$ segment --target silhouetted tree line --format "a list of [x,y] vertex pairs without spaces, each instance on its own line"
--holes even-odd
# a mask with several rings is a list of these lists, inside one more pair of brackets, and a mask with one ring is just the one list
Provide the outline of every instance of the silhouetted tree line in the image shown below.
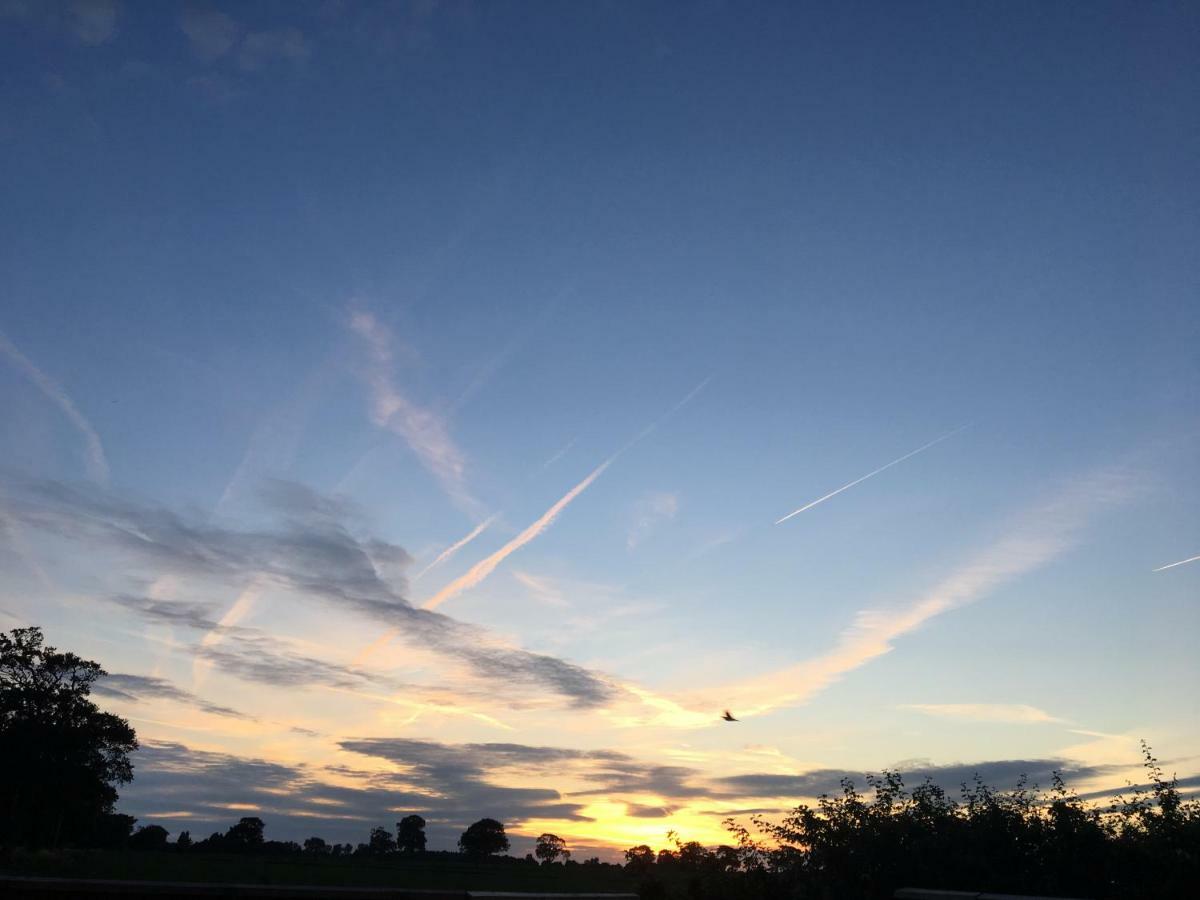
[[1087,803],[1069,790],[1057,772],[1049,792],[1028,786],[1023,778],[1012,791],[998,791],[979,780],[962,786],[958,801],[929,780],[909,791],[898,771],[867,778],[870,795],[861,795],[850,780],[843,780],[841,796],[822,796],[814,806],[801,805],[777,824],[754,816],[757,836],[732,819],[725,821],[735,844],[711,849],[673,837],[677,849],[655,852],[645,844],[625,851],[626,867],[641,880],[641,897],[738,898],[805,900],[809,898],[889,898],[901,887],[1104,898],[1189,898],[1200,896],[1200,802],[1182,797],[1176,777],[1167,778],[1146,743],[1142,743],[1149,786],[1135,787],[1106,807]]
[[[1189,898],[1200,894],[1200,802],[1182,797],[1176,777],[1167,778],[1147,745],[1143,744],[1148,786],[1135,787],[1106,807],[1083,802],[1056,774],[1048,793],[1021,781],[1013,791],[998,791],[977,779],[955,799],[929,780],[909,791],[897,771],[868,778],[868,796],[845,779],[839,796],[822,796],[814,806],[801,805],[778,823],[755,817],[756,835],[732,819],[725,821],[734,843],[711,849],[669,834],[675,848],[656,852],[644,844],[625,851],[625,870],[638,881],[643,900],[671,897],[771,900],[831,900],[835,898],[887,898],[902,886],[1104,898]],[[135,818],[114,812],[118,786],[133,778],[129,754],[137,748],[136,734],[124,719],[99,710],[89,698],[91,686],[104,672],[98,664],[45,645],[40,629],[25,627],[0,637],[0,847],[127,847],[134,850],[387,859],[426,854],[425,819],[413,813],[396,822],[396,832],[374,827],[363,844],[330,844],[316,835],[303,842],[265,840],[263,820],[245,816],[226,830],[197,841],[185,830],[170,844],[168,830],[152,823],[134,830]],[[458,840],[459,853],[479,861],[511,849],[502,822],[486,817],[470,825]],[[524,864],[574,863],[563,838],[544,833]],[[583,865],[603,865],[594,857]]]

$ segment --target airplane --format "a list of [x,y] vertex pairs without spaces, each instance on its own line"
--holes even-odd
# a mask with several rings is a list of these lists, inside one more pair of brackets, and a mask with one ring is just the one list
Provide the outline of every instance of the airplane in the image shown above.
[[732,716],[731,712],[729,710],[725,710],[722,719],[728,722],[734,722],[741,721],[736,718]]

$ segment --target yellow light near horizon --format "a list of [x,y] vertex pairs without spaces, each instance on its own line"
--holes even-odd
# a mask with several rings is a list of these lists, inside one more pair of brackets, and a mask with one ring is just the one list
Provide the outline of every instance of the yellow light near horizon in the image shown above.
[[[661,818],[647,818],[628,815],[626,802],[598,801],[583,808],[580,813],[595,821],[566,823],[553,819],[530,819],[514,832],[535,837],[548,831],[565,839],[570,846],[576,843],[591,847],[607,847],[619,852],[637,845],[646,844],[656,850],[675,848],[667,836],[668,831],[676,831],[682,841],[697,841],[707,846],[731,842],[718,817],[699,810],[681,809]],[[670,804],[663,798],[648,797],[637,805],[666,806]]]

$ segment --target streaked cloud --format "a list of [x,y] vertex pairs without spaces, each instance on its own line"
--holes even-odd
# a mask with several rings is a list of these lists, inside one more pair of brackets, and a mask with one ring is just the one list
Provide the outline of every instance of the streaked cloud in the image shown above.
[[465,456],[450,436],[446,420],[431,409],[418,405],[402,392],[393,379],[393,337],[390,330],[371,313],[360,310],[351,313],[349,327],[366,344],[367,360],[362,372],[371,392],[371,418],[374,423],[400,436],[425,467],[439,482],[450,497],[469,512],[477,514],[481,507],[467,489]]
[[[962,785],[974,782],[977,778],[987,785],[1004,790],[1014,786],[1024,777],[1030,784],[1048,785],[1057,771],[1070,783],[1113,773],[1121,766],[1081,764],[1068,758],[1041,758],[1037,759],[1010,759],[936,765],[926,761],[898,762],[891,767],[899,772],[910,788],[927,780],[949,792],[956,792]],[[796,774],[750,774],[729,776],[715,779],[720,787],[741,798],[806,798],[839,792],[843,778],[863,786],[867,772],[824,768]]]
[[900,708],[942,718],[990,723],[1030,724],[1035,723],[1059,723],[1063,720],[1033,706],[1021,704],[966,703],[964,704],[904,704]]
[[103,696],[134,702],[152,699],[161,699],[177,702],[216,716],[250,720],[254,718],[234,709],[213,703],[179,687],[167,680],[159,677],[117,673],[111,673],[98,680],[93,687],[93,692]]
[[967,426],[962,426],[933,440],[902,456],[816,499],[778,519],[774,524],[778,525],[826,501],[850,488],[855,486],[912,457],[929,449],[963,430]]
[[[265,584],[387,626],[403,639],[461,664],[475,680],[512,692],[532,688],[541,695],[558,695],[577,707],[593,707],[607,702],[617,690],[607,677],[560,658],[515,647],[482,628],[410,605],[399,584],[381,575],[387,565],[403,565],[409,558],[403,548],[365,535],[337,515],[338,506],[297,485],[280,509],[284,521],[278,527],[253,530],[228,528],[160,507],[147,506],[98,490],[85,490],[49,480],[18,484],[3,497],[4,513],[26,527],[66,540],[86,543],[94,550],[107,550],[125,557],[114,569],[132,577],[138,570],[130,565],[136,563],[158,574],[188,575],[243,587],[256,578]],[[203,616],[203,631],[221,630],[222,644],[203,648],[201,655],[227,667],[233,661],[221,658],[233,628],[222,628],[214,613]],[[197,616],[197,608],[185,604],[177,611],[182,620]],[[245,665],[255,665],[251,653]]]
[[56,405],[84,438],[87,470],[92,479],[103,484],[107,483],[109,475],[108,462],[99,436],[85,416],[81,413],[61,386],[31,362],[4,334],[0,331],[0,353],[19,371],[24,375],[50,400]]
[[895,641],[934,618],[975,601],[995,589],[1054,561],[1073,546],[1080,531],[1097,513],[1130,497],[1137,485],[1123,472],[1106,469],[1075,481],[1047,503],[1041,504],[1020,517],[1006,534],[948,576],[917,601],[904,607],[861,610],[830,651],[806,662],[715,690],[712,708],[731,707],[735,715],[748,716],[803,703],[845,675],[892,651]]
[[1152,570],[1152,572],[1158,572],[1197,561],[1200,561],[1200,555],[1198,555],[1159,567]]
[[660,525],[675,518],[678,513],[679,505],[678,494],[659,491],[646,493],[635,504],[632,522],[627,533],[627,550],[632,551]]

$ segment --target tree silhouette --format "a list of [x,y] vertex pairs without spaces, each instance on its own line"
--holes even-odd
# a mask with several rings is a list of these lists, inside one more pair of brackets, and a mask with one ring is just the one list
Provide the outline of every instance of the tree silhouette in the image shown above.
[[377,857],[384,857],[396,851],[396,843],[388,829],[381,827],[376,827],[371,830],[366,848],[369,855]]
[[180,850],[189,850],[193,845],[193,841],[188,830],[181,831],[175,843],[177,848]]
[[303,850],[306,854],[317,856],[329,854],[331,849],[324,839],[314,836],[305,840],[303,846]]
[[91,687],[104,672],[99,664],[45,645],[40,628],[22,628],[0,635],[0,804],[0,843],[41,846],[68,843],[114,844],[128,837],[133,821],[128,817],[113,818],[113,806],[118,796],[115,785],[129,782],[133,776],[129,753],[138,747],[134,730],[121,718],[101,711],[89,698]]
[[400,852],[409,854],[423,852],[426,848],[426,838],[425,831],[426,821],[420,815],[412,814],[405,817],[397,823],[396,843]]
[[221,842],[222,849],[245,852],[255,851],[261,848],[264,843],[264,833],[265,823],[258,817],[242,817],[238,823],[228,829]]
[[473,857],[484,857],[498,853],[506,852],[510,846],[503,824],[492,818],[483,818],[469,826],[460,838],[458,844],[460,852]]
[[655,852],[648,845],[642,844],[627,849],[624,854],[627,869],[637,874],[645,874],[652,868],[656,860]]
[[534,853],[536,857],[544,863],[554,863],[558,858],[568,859],[571,855],[565,841],[557,835],[547,833],[541,835],[537,840]]
[[169,832],[160,825],[141,826],[130,838],[129,845],[131,849],[144,850],[160,850],[166,848]]

